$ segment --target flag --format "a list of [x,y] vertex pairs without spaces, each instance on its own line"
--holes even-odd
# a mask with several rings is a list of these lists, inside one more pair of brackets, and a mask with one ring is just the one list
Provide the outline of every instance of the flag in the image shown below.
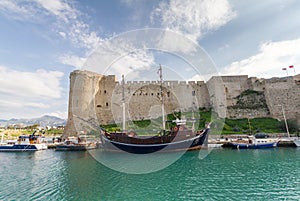
[[293,69],[295,74],[296,74],[296,73],[295,69],[293,65],[291,65],[288,67]]

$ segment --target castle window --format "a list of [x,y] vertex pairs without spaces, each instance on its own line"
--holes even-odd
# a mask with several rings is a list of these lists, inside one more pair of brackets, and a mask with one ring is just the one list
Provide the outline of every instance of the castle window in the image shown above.
[[106,102],[106,106],[108,106],[108,102]]
[[98,108],[103,107],[101,105],[97,105]]
[[151,97],[152,96],[155,94],[151,93]]
[[192,91],[192,96],[195,96],[195,91]]
[[228,89],[229,88],[225,87],[225,93],[228,93]]
[[170,96],[170,92],[168,90],[167,95],[169,98]]
[[106,90],[104,90],[104,94],[106,94]]

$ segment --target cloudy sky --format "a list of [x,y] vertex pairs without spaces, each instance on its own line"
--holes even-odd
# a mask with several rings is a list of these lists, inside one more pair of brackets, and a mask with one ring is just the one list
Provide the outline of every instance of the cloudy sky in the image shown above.
[[[213,62],[219,74],[228,75],[248,74],[247,75],[267,78],[276,76],[281,77],[286,75],[282,68],[294,65],[296,72],[300,70],[300,1],[294,0],[268,0],[262,1],[254,0],[250,2],[237,0],[171,0],[167,1],[147,0],[113,0],[105,1],[83,0],[0,0],[0,119],[39,117],[48,114],[66,118],[69,86],[69,73],[77,69],[94,70],[88,65],[95,60],[90,59],[98,50],[107,57],[97,60],[99,73],[130,74],[133,79],[143,79],[143,73],[137,73],[141,69],[146,69],[150,66],[157,66],[159,62],[167,66],[184,66],[189,62],[182,62],[180,55],[192,54],[195,49],[195,45],[201,47]],[[161,37],[160,46],[153,48],[168,50],[174,56],[167,56],[158,51],[149,50],[149,44],[146,48],[136,47],[125,34],[131,31],[152,28],[170,31]],[[201,79],[199,75],[192,73],[188,74],[186,69],[184,79]],[[293,69],[288,69],[288,75],[294,75]],[[116,40],[124,32],[126,37]],[[111,65],[110,70],[106,71],[107,65]],[[139,39],[145,46],[145,39]],[[170,75],[169,79],[176,78]]]

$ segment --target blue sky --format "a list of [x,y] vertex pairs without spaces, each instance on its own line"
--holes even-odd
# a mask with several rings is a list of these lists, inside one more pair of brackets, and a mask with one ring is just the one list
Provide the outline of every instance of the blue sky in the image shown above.
[[[76,69],[94,70],[86,65],[87,61],[99,48],[107,53],[111,51],[118,52],[118,55],[125,55],[113,64],[107,73],[114,73],[119,77],[121,73],[127,74],[133,79],[148,79],[142,76],[146,73],[138,73],[141,69],[149,71],[149,66],[157,66],[159,62],[167,66],[174,66],[173,70],[183,72],[185,80],[193,80],[210,79],[188,71],[188,65],[175,55],[142,49],[129,54],[125,49],[132,46],[124,40],[116,46],[115,37],[132,30],[150,28],[157,28],[174,32],[202,47],[214,63],[219,74],[226,75],[249,74],[247,75],[267,78],[275,76],[281,77],[286,75],[282,68],[294,65],[296,72],[300,70],[300,2],[296,0],[269,0],[261,1],[255,0],[250,2],[235,0],[203,0],[199,1],[187,0],[154,1],[144,0],[115,0],[105,1],[81,0],[0,0],[0,119],[39,117],[48,114],[66,118],[67,114],[69,85],[69,73]],[[192,52],[191,47],[180,40],[173,40],[174,35],[168,38],[167,47],[175,48],[177,53]],[[97,65],[101,73],[105,67],[100,64]],[[288,69],[289,76],[294,74],[293,69]],[[169,79],[178,79],[170,73]]]

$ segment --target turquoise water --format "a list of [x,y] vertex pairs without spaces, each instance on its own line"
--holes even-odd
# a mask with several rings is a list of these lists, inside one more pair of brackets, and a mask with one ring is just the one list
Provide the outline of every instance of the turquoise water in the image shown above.
[[163,170],[147,174],[141,174],[137,175],[121,173],[107,168],[90,156],[89,152],[58,152],[51,150],[41,151],[33,153],[0,153],[0,200],[300,200],[300,148],[279,148],[266,150],[237,150],[225,149],[215,150],[202,160],[198,159],[198,151],[188,152],[177,161]]

